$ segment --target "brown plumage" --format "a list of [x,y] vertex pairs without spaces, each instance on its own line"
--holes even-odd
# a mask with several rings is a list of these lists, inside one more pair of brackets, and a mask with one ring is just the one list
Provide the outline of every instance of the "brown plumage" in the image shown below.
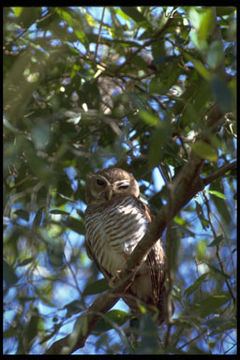
[[[147,205],[139,199],[139,187],[134,177],[127,172],[121,169],[111,167],[101,170],[94,174],[89,174],[87,178],[86,189],[86,195],[87,207],[85,216],[86,218],[86,246],[88,255],[96,264],[107,280],[110,281],[118,275],[127,260],[136,246],[146,233],[148,225],[151,220],[151,216]],[[139,313],[139,304],[141,303],[146,306],[148,310],[154,311],[154,307],[158,309],[159,313],[158,318],[159,323],[164,320],[164,297],[165,289],[164,285],[165,277],[165,258],[160,238],[145,257],[142,264],[131,285],[122,297],[134,313]]]

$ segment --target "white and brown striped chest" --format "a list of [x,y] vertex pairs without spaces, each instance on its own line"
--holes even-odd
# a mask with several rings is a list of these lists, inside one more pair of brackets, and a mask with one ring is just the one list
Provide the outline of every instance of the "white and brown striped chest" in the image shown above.
[[148,221],[144,207],[140,200],[139,200],[133,196],[126,196],[126,197],[112,201],[104,205],[89,205],[86,211],[86,240],[87,244],[95,258],[97,258],[99,264],[109,273],[114,276],[116,272],[122,269],[128,257],[147,231]]

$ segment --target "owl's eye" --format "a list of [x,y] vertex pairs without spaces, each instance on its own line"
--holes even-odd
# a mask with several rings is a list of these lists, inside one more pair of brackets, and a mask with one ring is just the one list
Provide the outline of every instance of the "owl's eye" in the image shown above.
[[121,185],[117,188],[122,190],[125,189],[126,189],[130,186],[128,185]]
[[96,181],[99,186],[101,186],[106,185],[105,181],[98,179]]

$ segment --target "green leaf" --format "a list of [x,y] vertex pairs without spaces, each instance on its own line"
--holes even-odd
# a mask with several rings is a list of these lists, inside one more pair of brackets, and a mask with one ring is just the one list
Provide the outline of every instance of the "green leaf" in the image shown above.
[[236,11],[236,7],[228,6],[216,6],[216,10],[217,16],[224,16],[229,15],[235,12]]
[[207,41],[207,40],[211,35],[212,31],[214,27],[214,18],[213,13],[211,9],[204,11],[204,13],[200,14],[200,24],[198,34],[199,41]]
[[209,223],[207,219],[205,219],[203,210],[201,205],[196,201],[195,200],[196,206],[196,208],[197,214],[203,228],[204,229],[206,229],[209,225]]
[[18,264],[18,267],[25,266],[32,262],[34,259],[35,258],[32,257],[25,259]]
[[210,193],[210,194],[222,199],[227,199],[227,197],[225,196],[226,195],[218,191],[212,190],[205,190],[206,192]]
[[109,287],[106,279],[102,279],[92,282],[86,286],[83,292],[84,297],[85,296],[88,295],[92,295],[100,293],[105,291],[109,289]]
[[210,44],[207,55],[207,61],[209,65],[212,69],[214,69],[223,61],[224,53],[222,43],[219,41],[214,41],[214,42]]
[[[226,331],[232,329],[237,329],[237,324],[236,319],[223,320],[221,316],[219,319],[219,322],[215,322],[215,325],[213,321],[212,325],[210,322],[210,326],[211,326],[213,330],[211,333],[212,335],[217,334],[222,334]],[[209,324],[207,323],[206,323],[207,325]],[[215,320],[217,319],[212,319]]]
[[207,45],[207,41],[210,37],[212,33],[214,26],[214,17],[213,13],[211,9],[204,9],[204,11],[198,10],[192,7],[189,12],[189,17],[191,22],[193,26],[191,32],[190,31],[190,36],[194,44],[199,50],[203,50],[206,49]]
[[52,297],[49,299],[48,296],[49,298],[48,294],[39,287],[38,289],[36,286],[34,290],[39,299],[41,299],[44,304],[46,304],[51,307],[55,307],[57,305],[54,303],[50,301],[52,300],[50,300]]
[[[85,45],[89,44],[88,43],[88,39],[86,35],[87,34],[86,30],[86,28],[84,32],[84,27],[82,23],[81,24],[81,19],[72,9],[60,7],[56,7],[55,10],[60,17],[65,21],[66,21],[69,26],[73,28],[74,32],[74,33],[79,40]],[[86,22],[85,26],[87,24]]]
[[[159,338],[157,326],[153,319],[153,317],[148,311],[141,316],[140,323],[139,336],[141,333],[141,341],[140,345],[137,349],[137,354],[148,354],[151,352],[157,354],[159,350]],[[137,327],[136,330],[138,330]]]
[[21,7],[14,7],[12,8],[14,13],[16,17],[19,17],[21,15],[23,8]]
[[99,332],[101,333],[109,330],[116,327],[116,325],[120,326],[126,322],[130,318],[128,313],[125,312],[120,310],[111,310],[105,314],[102,315],[103,317],[98,323],[96,327],[94,329],[94,334],[95,332]]
[[200,287],[202,283],[206,281],[207,276],[210,274],[207,273],[202,274],[191,286],[190,286],[184,291],[184,295],[189,296],[191,294]]
[[215,75],[212,79],[211,83],[213,94],[215,98],[215,100],[220,109],[221,109],[225,112],[229,112],[233,110],[234,104],[234,99],[233,95],[226,82],[222,79],[216,76]]
[[147,28],[151,26],[150,25],[145,17],[138,11],[136,7],[132,7],[132,6],[130,7],[121,7],[121,10],[135,21],[135,22],[140,23],[141,23],[141,25]]
[[[167,149],[167,146],[170,141],[171,137],[171,132],[172,130],[170,122],[168,116],[166,116],[164,120],[160,120],[158,124],[155,128],[152,136],[148,152],[148,156],[149,166],[152,167],[158,164],[163,158],[165,154],[165,149]],[[155,121],[154,119],[150,119],[150,121]]]
[[204,260],[206,256],[206,241],[204,240],[197,242],[197,259],[200,261]]
[[122,8],[116,8],[116,14],[122,17],[124,20],[129,21],[130,21],[131,17],[130,19],[130,15],[129,17],[123,10],[120,9]]
[[194,66],[198,72],[205,80],[210,81],[212,77],[211,74],[201,62],[189,54],[185,52],[184,53],[184,57],[189,61],[193,62]]
[[83,221],[84,220],[80,220],[70,216],[68,218],[62,221],[63,223],[64,224],[72,230],[82,235],[83,234],[85,234],[85,227]]
[[211,271],[212,271],[213,274],[216,274],[228,279],[232,278],[229,275],[222,271],[217,268],[211,264],[207,262],[206,263]]
[[155,126],[159,124],[160,120],[158,117],[158,116],[152,114],[146,111],[141,111],[140,110],[139,115],[147,124],[151,126]]
[[39,312],[37,308],[35,308],[32,310],[31,317],[25,328],[24,335],[24,341],[26,341],[28,347],[38,333],[40,324],[42,323],[42,319],[39,315]]
[[218,235],[220,236],[216,236],[216,238],[208,245],[207,246],[209,247],[218,246],[224,239],[223,235]]
[[38,122],[31,130],[31,134],[32,140],[37,150],[44,150],[48,143],[50,138],[50,124],[46,122],[41,119],[40,118]]
[[230,294],[226,294],[224,295],[216,295],[210,296],[200,302],[196,305],[196,313],[200,316],[204,318],[209,315],[217,312],[218,308],[222,306],[231,299],[231,298]]
[[18,216],[27,221],[29,220],[29,212],[28,212],[25,210],[20,209],[15,211],[14,210],[14,214]]
[[3,262],[3,278],[6,282],[9,287],[14,285],[18,280],[18,278],[13,269],[4,259]]
[[68,215],[71,213],[58,209],[52,209],[54,210],[50,210],[49,213],[53,214]]
[[40,225],[41,221],[42,221],[43,213],[44,208],[42,206],[37,212],[34,218],[32,227],[33,229],[37,229]]
[[134,108],[141,110],[139,111],[142,111],[146,109],[145,99],[137,93],[135,92],[130,92],[128,95],[129,98],[128,103],[130,99],[130,103],[134,106]]
[[189,18],[191,22],[194,27],[194,28],[198,30],[200,26],[201,18],[201,14],[199,14],[199,12],[193,8],[192,7],[189,11]]
[[217,161],[218,159],[218,153],[217,149],[205,142],[201,140],[200,140],[195,143],[191,145],[193,151],[200,157],[207,160],[212,161]]
[[6,330],[3,332],[3,338],[5,339],[10,338],[16,336],[18,332],[17,328],[13,325],[14,326],[11,326]]
[[119,310],[112,310],[107,313],[106,314],[107,319],[108,319],[112,320],[120,325],[122,324],[129,318],[129,314],[127,312]]
[[[225,224],[229,225],[231,223],[232,219],[232,214],[228,206],[228,203],[225,201],[216,196],[213,196],[212,199],[221,217]],[[222,182],[223,181],[218,180],[216,181],[211,183],[210,186],[210,190],[213,191],[211,190],[217,191],[221,193],[224,193],[224,188]]]
[[75,300],[69,303],[64,306],[64,309],[67,309],[67,317],[69,317],[73,315],[74,314],[81,312],[84,308],[83,309],[83,305],[82,301],[78,300]]

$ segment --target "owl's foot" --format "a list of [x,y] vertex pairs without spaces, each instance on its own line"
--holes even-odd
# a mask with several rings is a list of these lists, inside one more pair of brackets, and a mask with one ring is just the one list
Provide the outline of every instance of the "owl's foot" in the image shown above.
[[115,276],[114,276],[110,279],[109,284],[110,288],[114,288],[117,282],[120,278],[120,276],[121,270],[117,270]]

